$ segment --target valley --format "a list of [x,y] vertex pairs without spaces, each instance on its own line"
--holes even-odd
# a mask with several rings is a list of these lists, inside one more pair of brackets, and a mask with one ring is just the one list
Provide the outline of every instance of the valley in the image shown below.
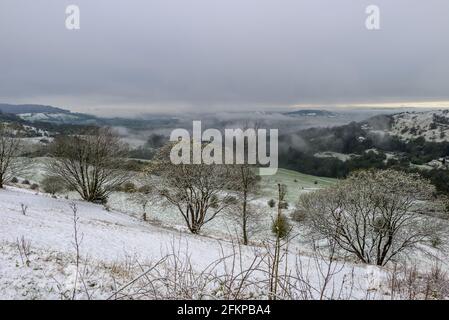
[[[151,121],[141,131],[133,126],[112,127],[117,133],[117,140],[128,142],[122,162],[127,178],[108,192],[105,200],[84,201],[81,192],[51,177],[56,143],[61,139],[90,138],[79,134],[93,127],[71,117],[61,117],[59,108],[50,118],[31,113],[17,114],[2,113],[3,124],[15,132],[14,141],[19,140],[23,148],[17,164],[22,169],[9,178],[0,193],[0,208],[2,212],[0,227],[0,299],[154,299],[158,297],[196,299],[204,299],[211,295],[220,298],[265,299],[269,297],[266,285],[270,277],[269,265],[275,246],[274,224],[282,211],[288,233],[283,242],[284,255],[280,263],[287,274],[282,274],[294,289],[283,291],[284,299],[316,299],[320,296],[329,299],[401,299],[411,292],[391,286],[389,279],[393,276],[407,281],[407,264],[414,265],[424,280],[434,268],[449,273],[444,238],[429,238],[419,246],[420,251],[406,253],[400,260],[380,266],[363,263],[339,250],[332,251],[328,241],[316,232],[311,223],[313,219],[303,212],[307,197],[338,189],[360,169],[400,170],[410,174],[417,172],[430,179],[437,193],[436,200],[420,200],[423,206],[417,219],[423,219],[444,234],[449,226],[446,208],[446,166],[432,163],[447,155],[448,142],[443,138],[436,140],[428,136],[404,134],[404,129],[427,125],[437,132],[444,132],[445,112],[434,111],[375,116],[359,122],[349,122],[343,125],[310,127],[296,130],[289,117],[280,138],[280,167],[275,176],[261,176],[255,189],[246,194],[248,215],[244,221],[249,243],[242,245],[242,217],[238,213],[241,209],[241,194],[239,189],[216,189],[212,208],[233,199],[196,234],[192,234],[178,208],[163,200],[156,190],[164,176],[146,171],[167,139],[164,133],[172,124],[158,127]],[[186,277],[182,293],[168,284],[180,269],[188,267],[191,283]],[[242,289],[237,293],[229,276],[234,273],[248,274]],[[422,287],[426,284],[416,280],[413,289],[417,297],[423,298]],[[442,288],[435,289],[439,297],[446,297],[446,280],[441,280]],[[291,116],[296,118],[318,116],[307,111]],[[218,289],[221,281],[230,281],[228,290]],[[134,136],[145,136],[143,143],[131,143]],[[324,113],[318,117],[339,117],[337,113]],[[153,291],[143,293],[142,288],[153,286]],[[300,290],[304,285],[309,287],[307,291]],[[139,152],[149,156],[139,158]],[[205,283],[198,289],[198,281]],[[162,273],[166,280],[159,280]],[[281,188],[285,194],[280,198]]]

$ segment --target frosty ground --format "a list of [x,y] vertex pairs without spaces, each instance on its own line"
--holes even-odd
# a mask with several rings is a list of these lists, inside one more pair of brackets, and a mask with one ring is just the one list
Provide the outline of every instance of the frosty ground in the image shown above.
[[[266,271],[269,267],[265,258],[270,251],[271,225],[277,209],[267,206],[268,199],[276,199],[276,184],[287,185],[289,209],[284,210],[288,217],[294,210],[298,195],[335,184],[335,179],[321,178],[281,169],[277,175],[263,178],[260,192],[252,197],[251,204],[261,216],[257,223],[257,231],[251,237],[249,246],[239,246],[239,226],[224,213],[204,226],[199,236],[189,233],[180,214],[173,208],[156,204],[148,208],[148,221],[142,221],[141,207],[130,199],[130,194],[125,192],[113,192],[105,206],[82,201],[75,192],[61,193],[56,198],[23,184],[23,178],[40,185],[45,175],[45,158],[34,158],[28,174],[18,177],[19,182],[0,191],[0,298],[10,299],[198,299],[267,298]],[[289,285],[289,296],[279,297],[289,299],[374,299],[408,298],[408,291],[393,293],[391,269],[359,264],[349,260],[318,254],[300,225],[293,223],[294,238],[285,250],[282,272],[293,279]],[[441,262],[441,267],[447,272],[446,256],[423,256],[417,253],[413,258],[413,264],[426,271],[436,259]],[[247,277],[250,284],[240,293],[238,279]],[[148,184],[147,177],[136,176],[132,181],[137,185]],[[414,286],[422,286],[423,276],[416,276]],[[75,227],[73,205],[75,205],[77,222]],[[74,238],[77,227],[78,241]],[[393,278],[397,280],[400,275],[396,273]]]
[[[75,203],[77,208],[79,234],[82,239],[79,244],[83,263],[83,283],[78,285],[76,299],[102,299],[110,297],[119,288],[139,274],[153,263],[174,250],[180,255],[188,257],[195,269],[202,270],[222,256],[232,252],[235,245],[228,239],[216,239],[206,236],[196,236],[172,229],[157,226],[141,221],[137,218],[114,210],[108,211],[102,206],[69,199],[55,199],[48,195],[11,187],[0,192],[0,208],[2,215],[0,226],[0,299],[67,299],[72,297],[76,272],[76,252],[74,244],[74,225],[71,204]],[[345,294],[348,298],[383,297],[382,280],[385,276],[381,270],[374,267],[339,263],[339,273],[335,277],[335,283],[341,283],[343,278],[350,275],[355,279]],[[316,259],[312,259],[307,252],[299,256],[296,248],[292,248],[290,254],[301,259],[301,264],[307,268],[307,277],[318,288],[322,280],[316,264]],[[241,249],[242,263],[247,265],[265,248],[255,245]],[[24,258],[19,249],[22,242],[29,244],[29,258]],[[330,286],[329,291],[337,288]]]

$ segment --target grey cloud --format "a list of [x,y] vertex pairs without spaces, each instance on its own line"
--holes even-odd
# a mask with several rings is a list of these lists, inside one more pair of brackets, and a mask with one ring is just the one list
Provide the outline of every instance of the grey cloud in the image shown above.
[[[154,0],[150,1],[128,0],[87,0],[55,1],[1,0],[0,8],[0,101],[56,104],[81,110],[102,110],[109,106],[115,110],[157,112],[170,110],[197,111],[252,109],[274,109],[294,104],[329,104],[400,101],[449,100],[449,18],[449,2],[445,0],[379,0],[373,1],[329,0]],[[81,10],[81,31],[69,31],[64,28],[65,8],[69,4],[78,4]],[[365,7],[374,2],[381,8],[381,31],[365,30]]]

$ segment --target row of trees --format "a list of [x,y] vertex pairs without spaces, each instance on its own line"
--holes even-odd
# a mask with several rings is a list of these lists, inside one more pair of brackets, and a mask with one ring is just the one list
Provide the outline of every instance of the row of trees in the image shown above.
[[[158,181],[152,184],[150,189],[137,192],[133,198],[139,202],[145,210],[149,200],[160,198],[177,209],[184,219],[189,230],[195,234],[199,233],[202,227],[224,210],[230,208],[241,227],[243,243],[248,245],[251,222],[256,213],[249,206],[250,199],[258,185],[258,178],[250,165],[176,165],[171,162],[169,156],[172,145],[168,144],[160,149],[145,173]],[[77,192],[83,200],[105,204],[110,193],[129,180],[133,176],[126,166],[127,148],[109,128],[92,128],[81,134],[56,137],[48,149],[51,157],[47,166],[48,176],[43,182],[44,188],[47,192],[54,194],[63,187]],[[21,139],[9,133],[5,127],[0,127],[0,187],[18,173],[21,166],[19,159],[21,148]]]

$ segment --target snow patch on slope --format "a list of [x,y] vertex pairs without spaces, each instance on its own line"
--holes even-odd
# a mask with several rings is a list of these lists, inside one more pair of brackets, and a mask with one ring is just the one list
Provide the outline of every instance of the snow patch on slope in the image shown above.
[[393,115],[393,121],[391,129],[391,133],[394,135],[399,136],[405,139],[415,139],[419,137],[423,137],[428,141],[440,142],[449,140],[449,110],[441,110],[439,111],[417,112],[406,112]]

